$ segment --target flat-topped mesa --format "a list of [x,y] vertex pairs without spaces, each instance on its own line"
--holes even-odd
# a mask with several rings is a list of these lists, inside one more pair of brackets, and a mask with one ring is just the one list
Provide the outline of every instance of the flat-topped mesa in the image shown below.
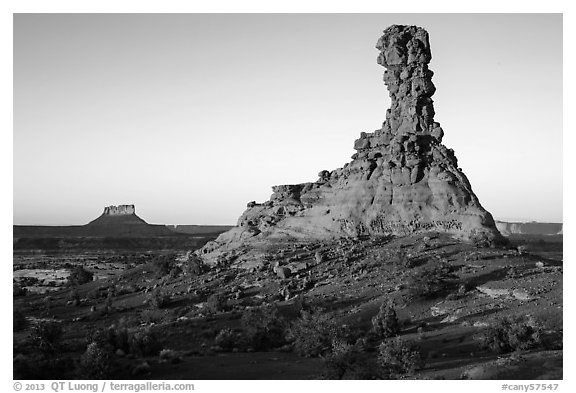
[[275,186],[270,200],[264,203],[250,202],[238,222],[239,226],[221,235],[197,252],[207,260],[217,258],[218,254],[237,249],[244,244],[273,239],[299,238],[304,239],[323,239],[369,235],[405,235],[430,231],[447,232],[457,238],[487,244],[506,242],[496,228],[493,218],[480,204],[465,175],[459,168],[453,151],[442,144],[443,130],[434,119],[433,96],[435,88],[431,80],[433,72],[428,69],[431,55],[428,33],[420,27],[394,25],[385,30],[376,47],[380,52],[377,62],[386,68],[384,79],[389,91],[392,103],[382,128],[370,133],[362,133],[354,145],[356,151],[350,163],[333,171],[321,170],[317,182]]
[[104,208],[103,216],[104,215],[114,216],[121,215],[130,215],[135,214],[135,206],[133,205],[122,205],[114,206],[116,205],[112,205]]

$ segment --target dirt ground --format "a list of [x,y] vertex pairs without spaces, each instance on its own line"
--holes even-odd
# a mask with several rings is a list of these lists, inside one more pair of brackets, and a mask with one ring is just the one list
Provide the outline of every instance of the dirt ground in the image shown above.
[[[52,378],[82,378],[78,366],[94,331],[112,326],[127,326],[130,330],[151,329],[165,354],[141,355],[117,351],[113,353],[114,370],[111,376],[118,379],[321,379],[327,377],[325,359],[298,355],[290,342],[275,348],[260,350],[240,345],[225,349],[216,344],[215,339],[222,330],[240,331],[246,311],[274,305],[288,325],[295,322],[305,307],[320,309],[340,326],[345,326],[360,337],[370,330],[373,319],[382,304],[392,304],[401,323],[399,337],[419,345],[424,362],[415,372],[402,377],[413,379],[562,379],[563,285],[562,239],[512,239],[511,246],[504,248],[481,248],[457,241],[443,234],[430,233],[401,238],[347,239],[331,242],[296,242],[271,244],[259,251],[250,263],[227,260],[220,266],[193,272],[186,270],[187,259],[182,260],[179,267],[166,272],[152,261],[136,265],[127,260],[123,270],[75,288],[66,287],[50,293],[14,297],[14,309],[26,316],[27,326],[13,333],[15,377],[25,378],[29,375],[23,365],[38,360]],[[542,345],[535,348],[499,354],[479,346],[478,335],[505,316],[527,316],[537,321],[542,329]],[[33,340],[35,322],[45,320],[56,321],[64,328],[56,353],[39,355]],[[442,289],[432,296],[416,297],[413,277],[442,265],[449,273]],[[222,307],[215,307],[209,302],[215,293],[223,299]],[[155,304],[153,297],[162,294],[162,305]],[[368,351],[366,357],[375,358],[375,351]]]

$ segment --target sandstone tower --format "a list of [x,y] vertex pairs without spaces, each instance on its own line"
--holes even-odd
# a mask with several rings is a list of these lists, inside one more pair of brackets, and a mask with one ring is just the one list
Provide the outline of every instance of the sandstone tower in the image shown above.
[[275,186],[270,200],[263,203],[250,202],[238,222],[238,226],[204,247],[199,253],[206,255],[218,250],[231,249],[243,243],[285,238],[322,239],[368,235],[407,235],[419,232],[435,231],[448,233],[460,239],[486,244],[493,244],[502,240],[491,214],[482,207],[467,178],[459,168],[453,151],[442,144],[443,130],[434,119],[435,114],[432,97],[436,89],[432,81],[433,72],[428,69],[431,53],[428,33],[422,27],[394,25],[385,30],[376,47],[380,52],[377,62],[386,68],[384,78],[392,103],[382,127],[371,133],[362,133],[354,145],[356,151],[351,162],[339,169],[320,171],[318,181],[308,183]]

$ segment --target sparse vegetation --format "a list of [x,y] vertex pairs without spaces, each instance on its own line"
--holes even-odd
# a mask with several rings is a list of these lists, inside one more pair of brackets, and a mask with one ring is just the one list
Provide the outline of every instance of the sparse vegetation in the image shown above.
[[390,303],[383,303],[380,308],[378,314],[372,318],[372,330],[378,337],[383,338],[387,338],[395,336],[399,333],[400,329],[400,325],[395,310]]
[[129,352],[136,355],[141,356],[157,355],[161,348],[161,343],[156,333],[152,329],[148,328],[140,329],[130,332],[128,338]]
[[[421,251],[418,240],[412,245],[405,239],[391,239],[381,243],[359,239],[338,249],[319,242],[313,245],[294,243],[272,251],[270,257],[244,270],[215,266],[205,271],[200,264],[190,267],[191,257],[176,260],[168,274],[159,277],[153,263],[154,253],[144,258],[137,255],[69,258],[71,268],[79,264],[103,277],[100,281],[61,289],[45,288],[55,275],[34,273],[42,279],[31,286],[32,278],[17,278],[15,283],[35,289],[24,298],[14,298],[14,378],[100,378],[177,377],[197,373],[208,378],[266,377],[347,379],[434,378],[441,374],[448,378],[460,375],[458,368],[484,366],[488,352],[531,351],[511,356],[522,367],[532,367],[538,358],[549,365],[532,375],[542,375],[551,368],[560,374],[562,339],[561,263],[542,258],[520,260],[515,253],[457,244],[439,237],[433,246]],[[503,307],[489,308],[495,302],[475,288],[481,285],[494,289],[521,290],[535,300],[526,302],[503,294],[496,302]],[[524,313],[533,313],[541,324],[528,318],[501,323],[496,317],[519,312],[519,303]],[[280,281],[270,268],[278,260],[293,271],[292,277]],[[59,323],[63,333],[36,332],[35,323]],[[419,349],[406,340],[408,336],[422,346],[431,366],[424,368]],[[315,253],[319,248],[328,258],[320,264],[314,263]],[[465,262],[465,256],[473,252],[479,255],[478,261]],[[346,263],[341,256],[351,251],[354,261]],[[476,332],[476,350],[471,344],[470,331]],[[402,262],[402,258],[409,255],[416,265]],[[480,328],[492,320],[498,321],[488,328]],[[27,270],[26,259],[22,257],[21,268]],[[452,320],[452,316],[459,317],[454,323],[437,323]],[[413,289],[412,282],[418,282],[422,288]],[[275,351],[267,356],[257,351]],[[237,354],[221,354],[217,352],[241,352]]]
[[169,294],[165,292],[160,288],[157,288],[152,291],[150,298],[150,302],[151,304],[154,308],[161,309],[167,307],[170,303],[172,299],[171,298]]
[[400,250],[397,250],[393,253],[392,260],[395,266],[400,269],[410,269],[414,268],[417,264],[414,258],[409,257],[407,253],[403,250],[399,249]]
[[524,316],[512,316],[510,317],[504,317],[499,319],[477,336],[481,346],[496,353],[504,353],[535,348],[542,344],[542,330],[538,323],[532,318]]
[[239,341],[239,335],[231,329],[227,328],[222,330],[216,335],[215,340],[215,345],[219,347],[223,350],[228,351],[238,347]]
[[315,357],[323,355],[329,352],[332,347],[332,341],[337,335],[337,326],[335,321],[330,315],[325,313],[320,310],[315,310],[314,312],[306,311],[302,311],[300,316],[292,325],[289,332],[289,336],[293,344],[295,352],[304,357]]
[[20,310],[14,308],[13,313],[13,331],[15,332],[23,330],[28,326],[28,322],[25,316]]
[[140,317],[142,322],[147,323],[145,324],[157,323],[161,321],[164,315],[162,311],[153,309],[146,309],[141,312]]
[[450,290],[454,287],[456,277],[452,272],[452,268],[449,264],[443,263],[432,267],[425,268],[421,270],[412,272],[408,277],[407,282],[407,286],[409,289],[409,293],[415,298],[434,298]]
[[127,353],[129,350],[129,334],[128,329],[124,326],[119,326],[113,325],[105,329],[99,329],[93,332],[88,338],[89,343],[96,343],[98,347],[106,350],[112,353],[119,349]]
[[13,297],[25,296],[28,292],[26,288],[19,284],[14,282],[13,285]]
[[72,289],[69,294],[67,298],[68,301],[74,306],[78,306],[80,303],[80,296],[77,290],[76,289]]
[[87,271],[83,266],[79,265],[72,269],[68,278],[68,284],[72,286],[76,286],[84,284],[93,281],[93,273]]
[[82,356],[80,360],[80,374],[86,379],[101,379],[109,377],[112,369],[112,360],[110,352],[100,347],[96,342],[92,342],[88,346],[85,353]]
[[182,268],[183,272],[187,275],[196,276],[198,276],[202,274],[206,271],[208,270],[206,266],[202,261],[201,259],[193,257],[191,257],[191,259],[187,262],[189,263],[184,264]]
[[32,337],[37,346],[42,352],[53,353],[59,348],[60,342],[63,332],[62,325],[60,322],[48,320],[40,320],[32,327]]
[[329,379],[375,379],[378,375],[378,371],[369,355],[366,351],[364,346],[359,342],[353,345],[340,340],[334,340],[332,344],[332,351],[324,358],[325,373],[325,377]]
[[173,269],[177,267],[176,260],[176,254],[169,254],[167,255],[159,255],[153,259],[152,264],[156,271],[158,277],[162,277],[170,274]]
[[417,345],[411,343],[398,338],[391,338],[382,342],[379,347],[378,354],[378,363],[380,367],[381,375],[384,379],[397,379],[403,376],[412,375],[415,371],[423,366],[423,361],[421,353]]
[[258,350],[266,350],[280,347],[286,343],[286,332],[287,324],[284,318],[281,317],[276,307],[271,306],[248,310],[243,314],[241,319],[242,333],[246,346]]
[[226,311],[228,308],[227,298],[225,294],[221,293],[216,293],[209,296],[206,302],[205,308],[207,312],[214,314],[219,312]]

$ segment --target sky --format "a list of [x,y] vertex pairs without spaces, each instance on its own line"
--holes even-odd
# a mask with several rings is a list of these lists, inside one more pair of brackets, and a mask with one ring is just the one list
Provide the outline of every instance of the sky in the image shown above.
[[430,35],[436,118],[446,133],[442,143],[454,149],[460,165],[484,207],[498,220],[562,222],[562,14],[14,14],[13,57],[14,126],[13,137],[13,224],[58,225],[84,224],[98,216],[106,205],[135,204],[138,215],[151,223],[176,224],[234,224],[250,200],[262,202],[270,198],[272,185],[316,181],[319,170],[342,167],[354,152],[353,143],[361,133],[380,129],[390,102],[382,77],[385,68],[377,65],[375,44],[385,28],[392,24],[413,24],[426,28]]

